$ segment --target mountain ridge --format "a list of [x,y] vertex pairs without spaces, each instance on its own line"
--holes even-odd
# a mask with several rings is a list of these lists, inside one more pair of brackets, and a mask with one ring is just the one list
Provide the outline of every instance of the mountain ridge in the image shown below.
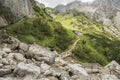
[[120,5],[119,7],[120,3],[119,0],[95,0],[94,2],[90,3],[84,3],[80,1],[76,1],[69,3],[62,9],[62,6],[60,9],[60,6],[56,6],[55,9],[59,11],[59,12],[66,11],[73,9],[75,9],[86,14],[86,16],[88,16],[91,20],[95,20],[96,21],[101,22],[105,25],[111,26],[115,26],[119,29],[120,29],[119,25],[120,27],[119,20],[120,22],[119,18],[118,20],[119,16],[118,14],[120,13],[119,9],[120,11]]

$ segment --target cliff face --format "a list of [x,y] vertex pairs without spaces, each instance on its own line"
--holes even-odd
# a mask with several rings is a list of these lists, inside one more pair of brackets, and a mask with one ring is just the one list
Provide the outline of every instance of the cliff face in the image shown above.
[[0,23],[0,27],[4,26],[8,24],[13,23],[19,20],[25,16],[31,16],[35,13],[34,12],[33,8],[34,0],[0,0],[0,18],[1,22]]

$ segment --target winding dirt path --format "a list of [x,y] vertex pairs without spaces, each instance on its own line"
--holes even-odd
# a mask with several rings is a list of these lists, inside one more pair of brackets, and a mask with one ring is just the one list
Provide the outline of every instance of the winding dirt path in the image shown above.
[[72,55],[72,50],[73,50],[80,39],[80,37],[78,35],[77,38],[75,42],[71,45],[69,46],[68,50],[67,50],[64,52],[60,54],[61,58],[65,58],[71,55]]

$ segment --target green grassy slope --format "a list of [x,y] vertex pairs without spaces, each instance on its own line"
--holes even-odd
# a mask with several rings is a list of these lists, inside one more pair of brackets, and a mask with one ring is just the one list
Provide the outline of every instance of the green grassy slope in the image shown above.
[[73,52],[73,56],[79,60],[83,62],[97,62],[103,65],[107,64],[108,62],[112,60],[116,60],[116,61],[120,62],[120,41],[115,37],[104,31],[104,27],[107,27],[99,23],[95,22],[92,21],[81,15],[73,16],[74,17],[68,16],[69,15],[63,17],[63,16],[60,15],[56,17],[55,20],[61,23],[66,29],[71,30],[75,30],[80,32],[84,35],[80,36],[80,40],[77,45],[74,49]]
[[65,29],[59,22],[54,21],[52,17],[46,13],[45,9],[40,9],[39,7],[35,6],[34,9],[36,12],[36,17],[34,18],[30,18],[26,17],[22,20],[17,23],[13,24],[9,26],[8,27],[7,33],[12,36],[16,37],[22,41],[27,43],[31,43],[35,42],[43,46],[45,46],[50,47],[59,51],[63,51],[67,49],[69,45],[73,43],[75,38],[76,38],[74,34],[69,30]]
[[[64,51],[72,44],[73,44],[76,39],[76,35],[72,32],[76,30],[82,33],[81,37],[80,35],[80,40],[77,44],[73,51],[73,56],[77,59],[83,62],[97,62],[103,65],[104,65],[111,61],[111,60],[115,60],[118,62],[120,62],[120,41],[115,37],[104,31],[104,27],[107,27],[103,25],[90,20],[84,16],[84,14],[74,11],[74,10],[69,12],[58,15],[57,16],[57,17],[53,19],[49,14],[52,12],[46,12],[47,9],[41,9],[36,6],[35,5],[34,9],[36,12],[36,17],[32,18],[25,17],[24,19],[16,23],[9,26],[8,27],[7,34],[18,38],[22,41],[27,43],[31,43],[35,42],[43,46],[46,46],[55,49],[60,52]],[[72,12],[73,16],[69,16],[68,14],[71,14]],[[59,13],[54,12],[57,14]]]

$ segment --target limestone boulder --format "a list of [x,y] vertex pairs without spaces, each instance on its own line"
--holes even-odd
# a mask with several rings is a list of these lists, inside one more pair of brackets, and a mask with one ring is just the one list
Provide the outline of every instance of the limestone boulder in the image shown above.
[[39,67],[33,64],[26,64],[21,62],[21,63],[18,64],[14,71],[14,75],[20,77],[25,77],[29,75],[33,77],[35,80],[41,72]]

